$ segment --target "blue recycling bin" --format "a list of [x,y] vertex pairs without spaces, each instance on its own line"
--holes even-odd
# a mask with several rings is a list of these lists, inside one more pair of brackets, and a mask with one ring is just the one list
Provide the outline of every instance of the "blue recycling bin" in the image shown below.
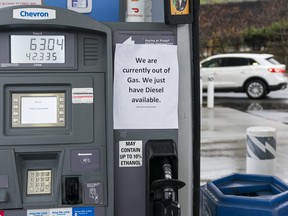
[[206,185],[201,186],[200,216],[205,216],[288,216],[288,184],[276,177],[272,176],[245,174],[233,174],[228,176],[208,182]]

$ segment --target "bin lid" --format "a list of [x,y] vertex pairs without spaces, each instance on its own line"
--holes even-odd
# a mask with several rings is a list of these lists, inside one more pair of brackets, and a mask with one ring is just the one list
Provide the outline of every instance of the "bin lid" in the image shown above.
[[275,195],[285,191],[283,188],[277,187],[279,186],[272,183],[272,184],[268,182],[254,182],[246,181],[237,180],[230,182],[225,183],[227,184],[219,185],[218,187],[223,194],[229,195],[246,196],[250,196],[252,197],[266,195],[266,196],[271,195]]
[[244,200],[248,201],[252,199],[257,202],[264,203],[270,202],[270,205],[276,198],[278,203],[288,199],[288,187],[287,183],[276,177],[272,176],[261,175],[245,174],[233,174],[222,178],[218,179],[208,182],[207,186],[210,191],[219,199],[223,201],[227,201],[235,200],[239,201]]

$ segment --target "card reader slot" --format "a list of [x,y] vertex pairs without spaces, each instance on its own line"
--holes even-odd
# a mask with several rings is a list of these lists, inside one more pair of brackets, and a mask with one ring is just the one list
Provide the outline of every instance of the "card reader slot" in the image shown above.
[[80,186],[79,177],[66,177],[65,180],[64,185],[65,183],[65,197],[64,204],[79,204],[80,202]]

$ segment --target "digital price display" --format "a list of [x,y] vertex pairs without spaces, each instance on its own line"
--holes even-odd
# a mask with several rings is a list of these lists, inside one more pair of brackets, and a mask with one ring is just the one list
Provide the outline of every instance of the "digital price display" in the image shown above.
[[10,40],[11,44],[11,63],[61,63],[65,63],[65,35],[12,35]]

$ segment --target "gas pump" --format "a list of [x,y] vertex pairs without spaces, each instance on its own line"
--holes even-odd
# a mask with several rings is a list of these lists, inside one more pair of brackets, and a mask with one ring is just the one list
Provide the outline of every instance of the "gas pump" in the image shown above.
[[[199,3],[195,1],[182,1],[181,7],[177,7],[177,1],[153,1],[152,12],[152,19],[158,23],[127,23],[107,24],[111,27],[113,34],[113,42],[115,55],[114,62],[114,119],[115,183],[115,207],[117,216],[135,215],[139,216],[180,215],[199,215],[200,155],[200,111],[199,88],[198,23],[198,11]],[[172,65],[173,57],[167,59],[162,67],[163,71],[170,67],[173,72],[179,75],[179,80],[169,83],[169,77],[160,71],[157,75],[148,72],[153,70],[152,66],[143,62],[134,64],[132,56],[129,62],[130,57],[129,53],[133,53],[135,58],[140,56],[144,59],[154,59],[158,64],[162,60],[161,56],[172,56],[173,54],[166,45],[177,46],[178,72]],[[163,83],[151,84],[152,88],[159,86],[159,91],[146,96],[144,93],[148,84],[142,79],[148,77],[152,80],[163,80]],[[125,151],[134,147],[142,150],[142,160],[130,160],[126,158],[130,153]],[[174,116],[172,104],[177,104],[177,117],[178,125],[171,125],[166,120]],[[139,73],[135,71],[127,77],[123,73],[124,68],[135,69],[148,68]],[[163,105],[171,111],[162,115],[167,110],[159,108],[156,94]],[[126,120],[118,124],[118,116],[123,115]],[[144,95],[147,99],[151,95],[154,100],[138,100],[132,100],[142,98]],[[128,77],[134,79],[135,83],[128,83]],[[126,1],[121,1],[122,8],[126,8]],[[167,93],[167,100],[158,95]],[[180,83],[176,90],[172,88],[176,83]],[[126,20],[124,11],[122,11],[122,20]],[[127,58],[118,58],[118,53]],[[177,80],[172,75],[170,80]],[[179,95],[178,101],[173,100]],[[145,115],[141,112],[146,108]],[[138,125],[139,121],[144,123]],[[130,47],[135,45],[135,49]],[[154,50],[153,46],[158,46]],[[157,108],[162,111],[157,112]]]
[[112,93],[112,55],[111,32],[108,27],[87,17],[71,11],[57,8],[38,6],[28,6],[26,7],[14,7],[2,9],[0,13],[0,44],[1,48],[0,59],[0,92],[1,96],[0,115],[1,122],[0,127],[0,202],[1,216],[51,215],[55,216],[82,215],[113,215],[113,165],[106,161],[113,161]]
[[[199,166],[198,134],[200,129],[196,126],[199,122],[195,116],[199,110],[196,98],[197,85],[191,87],[192,83],[197,82],[193,72],[196,62],[192,47],[190,25],[167,25],[163,23],[118,23],[114,24],[108,23],[113,33],[114,57],[114,116],[115,194],[115,215],[120,216],[135,215],[139,216],[172,215],[197,215],[197,183],[199,176],[198,170],[193,171],[193,166]],[[191,64],[191,59],[194,59],[195,64]],[[178,78],[172,75],[178,73]],[[172,63],[177,58],[177,62]]]

